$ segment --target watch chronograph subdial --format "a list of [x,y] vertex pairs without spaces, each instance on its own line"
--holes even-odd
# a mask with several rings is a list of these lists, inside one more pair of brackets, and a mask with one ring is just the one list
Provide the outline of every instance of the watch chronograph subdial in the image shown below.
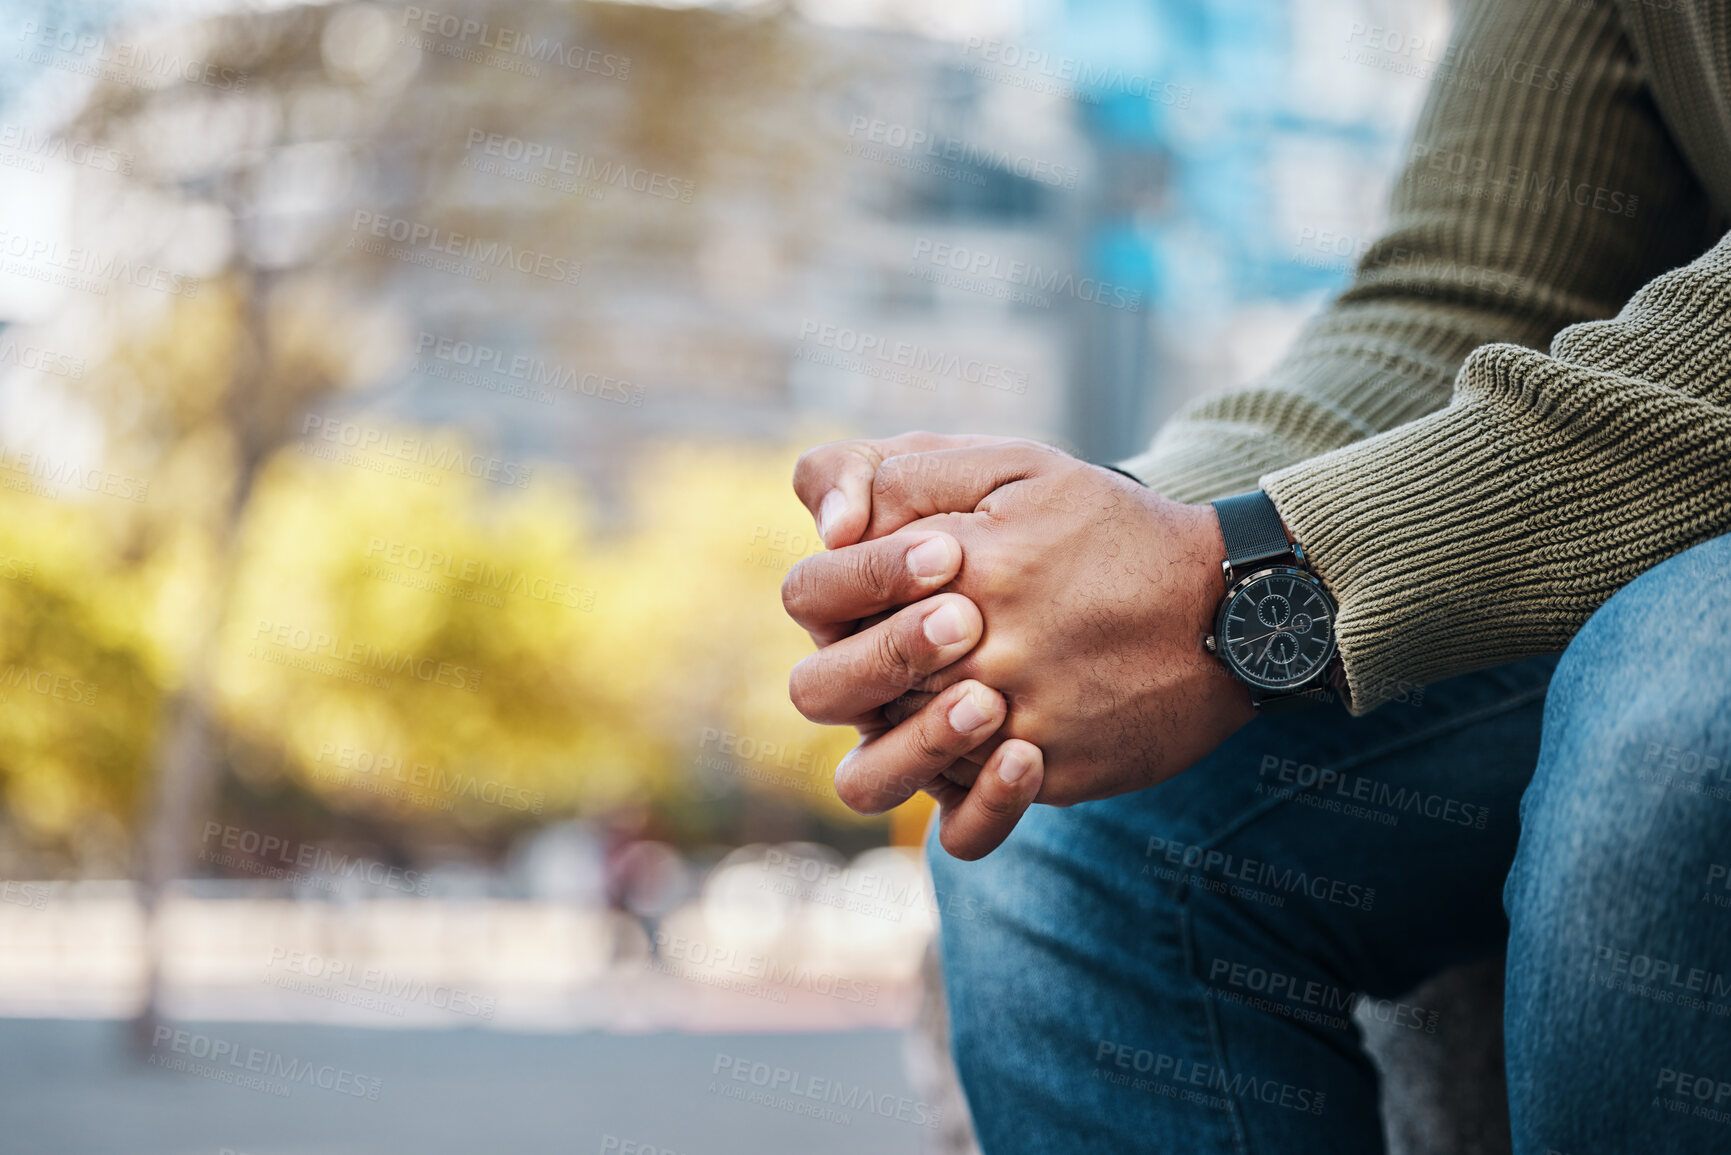
[[1291,616],[1291,606],[1289,600],[1277,594],[1269,593],[1258,601],[1256,609],[1258,619],[1264,627],[1280,627],[1286,624]]

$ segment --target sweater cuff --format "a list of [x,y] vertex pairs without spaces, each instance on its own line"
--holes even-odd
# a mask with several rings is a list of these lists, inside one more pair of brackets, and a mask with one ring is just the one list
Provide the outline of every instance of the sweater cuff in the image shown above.
[[[1538,573],[1534,563],[1531,499],[1543,487],[1542,472],[1514,436],[1523,424],[1496,402],[1495,391],[1467,389],[1448,407],[1384,433],[1271,473],[1259,479],[1311,564],[1338,601],[1336,632],[1347,678],[1349,710],[1357,715],[1428,682],[1562,648],[1594,602],[1586,590],[1573,597],[1555,572]],[[1516,366],[1542,355],[1506,344],[1481,349],[1474,368],[1494,378],[1520,377]]]

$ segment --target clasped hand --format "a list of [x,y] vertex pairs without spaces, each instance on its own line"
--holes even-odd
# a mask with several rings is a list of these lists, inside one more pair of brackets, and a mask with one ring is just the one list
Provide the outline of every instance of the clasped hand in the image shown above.
[[976,859],[998,847],[1033,801],[1062,806],[1150,786],[1190,766],[1254,714],[1247,692],[1202,645],[1223,592],[1223,544],[1213,507],[1166,501],[1129,479],[1033,441],[912,433],[888,440],[836,442],[806,452],[795,469],[795,492],[816,517],[828,551],[799,562],[783,584],[784,606],[820,648],[793,669],[789,693],[799,711],[814,722],[857,726],[862,740],[836,768],[836,792],[855,811],[878,814],[925,790],[940,804],[940,842],[954,857]]

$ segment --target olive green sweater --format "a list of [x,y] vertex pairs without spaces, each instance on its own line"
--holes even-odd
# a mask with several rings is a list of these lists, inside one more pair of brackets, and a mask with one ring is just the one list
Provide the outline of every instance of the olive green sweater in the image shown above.
[[1731,530],[1731,238],[1721,241],[1731,203],[1731,3],[1723,0],[1472,0],[1458,5],[1452,44],[1431,63],[1431,90],[1392,200],[1388,229],[1362,256],[1350,287],[1309,325],[1279,366],[1246,387],[1200,400],[1163,427],[1148,452],[1122,464],[1163,495],[1192,502],[1263,487],[1341,605],[1337,626],[1354,713],[1363,713],[1408,688],[1469,670],[1563,648],[1592,612],[1636,575],[1689,546]]

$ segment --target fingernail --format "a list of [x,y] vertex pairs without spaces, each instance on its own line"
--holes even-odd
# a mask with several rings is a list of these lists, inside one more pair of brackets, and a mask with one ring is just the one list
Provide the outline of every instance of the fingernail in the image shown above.
[[947,539],[939,537],[930,539],[911,548],[906,555],[906,563],[914,578],[923,579],[934,577],[949,571],[951,558],[950,546]]
[[962,734],[967,734],[979,728],[989,719],[989,715],[985,712],[977,701],[974,694],[970,692],[963,697],[953,706],[948,715],[948,720],[955,731]]
[[947,646],[963,641],[968,635],[967,623],[959,607],[952,602],[942,605],[927,616],[922,623],[923,631],[928,641],[937,646]]
[[1034,761],[1025,753],[1017,748],[1006,752],[997,769],[998,776],[1007,785],[1012,785],[1024,776],[1032,767]]
[[817,520],[819,533],[827,541],[831,527],[845,512],[847,503],[845,494],[838,488],[829,491],[821,501]]

